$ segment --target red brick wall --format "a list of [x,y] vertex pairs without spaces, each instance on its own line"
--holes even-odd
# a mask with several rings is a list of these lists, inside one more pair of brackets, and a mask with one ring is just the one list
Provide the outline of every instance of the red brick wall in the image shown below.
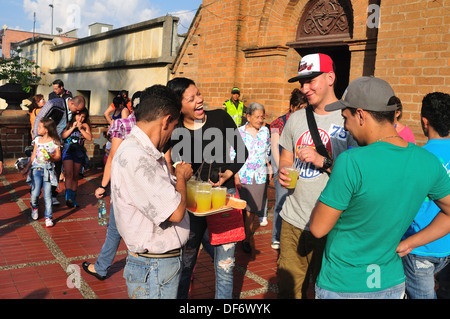
[[[31,128],[28,112],[21,110],[0,110],[0,135],[3,153],[4,158],[8,166],[12,166],[17,158],[23,157],[25,156],[24,151],[25,147],[31,145],[31,136],[30,132]],[[103,163],[104,149],[103,144],[107,142],[103,138],[103,132],[108,129],[106,119],[102,116],[91,116],[90,119],[91,125],[91,129],[93,140],[84,142],[90,161],[90,167],[92,168],[103,167]]]
[[[304,0],[277,0],[273,1],[263,0],[233,0],[223,1],[203,0],[203,8],[199,12],[179,57],[174,66],[174,76],[185,76],[194,79],[205,97],[205,103],[212,108],[219,107],[230,95],[231,87],[238,86],[241,90],[241,98],[247,105],[251,102],[259,102],[266,106],[268,122],[287,111],[290,94],[299,83],[290,84],[287,80],[296,74],[300,56],[295,49],[287,47],[287,43],[295,39],[298,26],[304,7],[308,1]],[[353,1],[354,24],[354,38],[363,41],[367,39],[366,25],[368,1]],[[362,75],[365,46],[357,42],[349,44],[355,49],[351,59],[359,62],[352,65],[352,76],[356,77]]]
[[[241,88],[241,97],[247,105],[255,100],[266,106],[269,121],[287,110],[290,93],[298,84],[288,84],[286,80],[295,75],[300,57],[297,51],[285,45],[295,39],[298,26],[304,8],[308,1],[304,0],[229,0],[225,1],[203,0],[203,7],[198,14],[181,54],[174,65],[174,76],[185,76],[194,79],[205,97],[205,103],[214,108],[219,107],[230,95],[230,90],[234,85]],[[385,1],[381,2],[380,29],[367,28],[368,6],[377,0],[351,0],[354,27],[352,40],[346,42],[351,53],[350,80],[373,73],[369,61],[375,60],[375,76],[386,79],[392,86],[403,102],[404,106],[403,122],[412,128],[420,145],[425,141],[420,126],[419,112],[422,98],[427,93],[435,90],[449,92],[450,78],[450,14],[450,0],[434,1],[411,1],[399,0]],[[370,41],[378,36],[378,41]]]
[[383,1],[381,11],[381,28],[379,29],[376,70],[375,75],[385,79],[390,83],[401,100],[405,110],[402,121],[413,129],[419,144],[423,144],[426,140],[422,133],[420,125],[420,114],[421,102],[425,94],[435,91],[450,93],[450,0],[436,1],[398,1]]
[[[6,39],[5,39],[4,35],[5,33],[3,29],[1,29],[0,32],[0,37],[2,44],[2,53],[5,58],[9,58],[10,56],[11,43],[17,43],[27,39],[29,39],[33,37],[33,33],[31,32],[7,29],[6,32]],[[75,38],[69,38],[62,35],[58,36],[61,38],[63,42],[69,42],[75,40]],[[34,36],[36,37],[40,35],[39,33],[35,33]],[[3,42],[6,40],[4,44]]]

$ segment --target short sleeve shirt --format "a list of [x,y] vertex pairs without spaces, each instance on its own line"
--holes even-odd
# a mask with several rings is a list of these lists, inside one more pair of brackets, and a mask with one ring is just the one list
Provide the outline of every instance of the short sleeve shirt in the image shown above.
[[396,248],[403,235],[411,223],[426,196],[433,200],[442,198],[450,194],[450,180],[445,169],[436,157],[431,153],[411,143],[406,147],[400,147],[384,142],[377,142],[370,145],[345,151],[337,158],[330,178],[319,199],[323,203],[343,212],[333,228],[328,234],[320,273],[316,284],[323,289],[344,293],[371,292],[387,289],[406,281],[401,259],[396,252]]
[[[293,192],[289,192],[281,211],[280,214],[285,221],[298,228],[309,230],[309,225],[311,212],[314,207],[321,192],[325,186],[329,178],[327,174],[322,172],[311,163],[300,162],[296,154],[297,150],[303,147],[315,147],[307,122],[305,109],[301,109],[291,114],[280,136],[279,144],[285,149],[293,153],[296,159],[295,164],[300,173],[296,188]],[[340,111],[336,111],[323,115],[314,114],[321,139],[330,156],[334,160],[341,153],[352,147],[357,147],[357,144],[348,132],[344,130],[344,120]]]
[[54,153],[56,149],[56,148],[60,147],[53,141],[52,141],[45,143],[40,143],[40,141],[41,137],[39,136],[35,138],[36,150],[36,156],[34,160],[33,164],[42,165],[48,164],[49,163],[53,163],[48,159],[46,159],[42,151],[43,150],[47,151],[48,153],[49,154]]
[[240,181],[244,184],[265,184],[267,179],[267,163],[270,150],[270,135],[269,130],[266,126],[262,126],[258,131],[255,138],[246,131],[247,123],[245,125],[238,128],[242,138],[249,152],[249,156],[239,172]]
[[122,140],[126,138],[126,136],[130,133],[131,129],[135,126],[136,122],[135,114],[131,113],[127,118],[114,120],[110,127],[108,131],[108,134],[111,138],[116,137],[122,139]]
[[138,126],[134,126],[130,133],[117,150],[112,161],[111,186],[111,194],[117,228],[128,248],[131,252],[140,253],[146,252],[157,253],[163,253],[183,246],[187,241],[189,233],[189,218],[186,214],[180,223],[174,223],[167,220],[180,204],[181,196],[175,189],[175,181],[162,154],[153,144],[149,138]]

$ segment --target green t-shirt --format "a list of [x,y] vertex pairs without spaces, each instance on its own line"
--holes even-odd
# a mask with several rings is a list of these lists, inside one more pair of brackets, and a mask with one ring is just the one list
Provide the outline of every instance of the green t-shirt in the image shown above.
[[406,147],[400,147],[384,142],[377,142],[367,146],[348,150],[337,157],[329,181],[318,200],[331,207],[343,211],[335,226],[328,234],[321,270],[317,282],[319,287],[330,291],[348,293],[372,292],[386,289],[402,283],[405,279],[401,258],[395,251],[403,235],[411,223],[426,196],[434,200],[442,198],[450,194],[450,181],[445,170],[437,158],[431,153],[411,143]]

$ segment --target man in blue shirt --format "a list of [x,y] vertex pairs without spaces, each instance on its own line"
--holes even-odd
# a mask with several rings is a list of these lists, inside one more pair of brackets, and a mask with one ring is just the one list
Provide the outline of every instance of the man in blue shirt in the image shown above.
[[[406,289],[408,296],[412,299],[436,299],[435,284],[434,276],[447,265],[450,259],[450,234],[437,240],[425,245],[416,248],[409,254],[402,258],[406,277]],[[450,94],[435,92],[425,96],[422,102],[421,119],[423,131],[428,140],[427,144],[422,147],[436,155],[449,174],[450,178]],[[417,215],[411,225],[405,233],[404,238],[411,236],[427,226],[436,215],[440,212],[440,208],[432,201],[427,197],[424,201]]]

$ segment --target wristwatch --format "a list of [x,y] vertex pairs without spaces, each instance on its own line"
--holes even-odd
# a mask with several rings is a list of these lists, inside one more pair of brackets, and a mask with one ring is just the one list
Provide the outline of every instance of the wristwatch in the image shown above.
[[331,167],[333,164],[333,160],[327,157],[324,157],[322,171],[324,171]]

